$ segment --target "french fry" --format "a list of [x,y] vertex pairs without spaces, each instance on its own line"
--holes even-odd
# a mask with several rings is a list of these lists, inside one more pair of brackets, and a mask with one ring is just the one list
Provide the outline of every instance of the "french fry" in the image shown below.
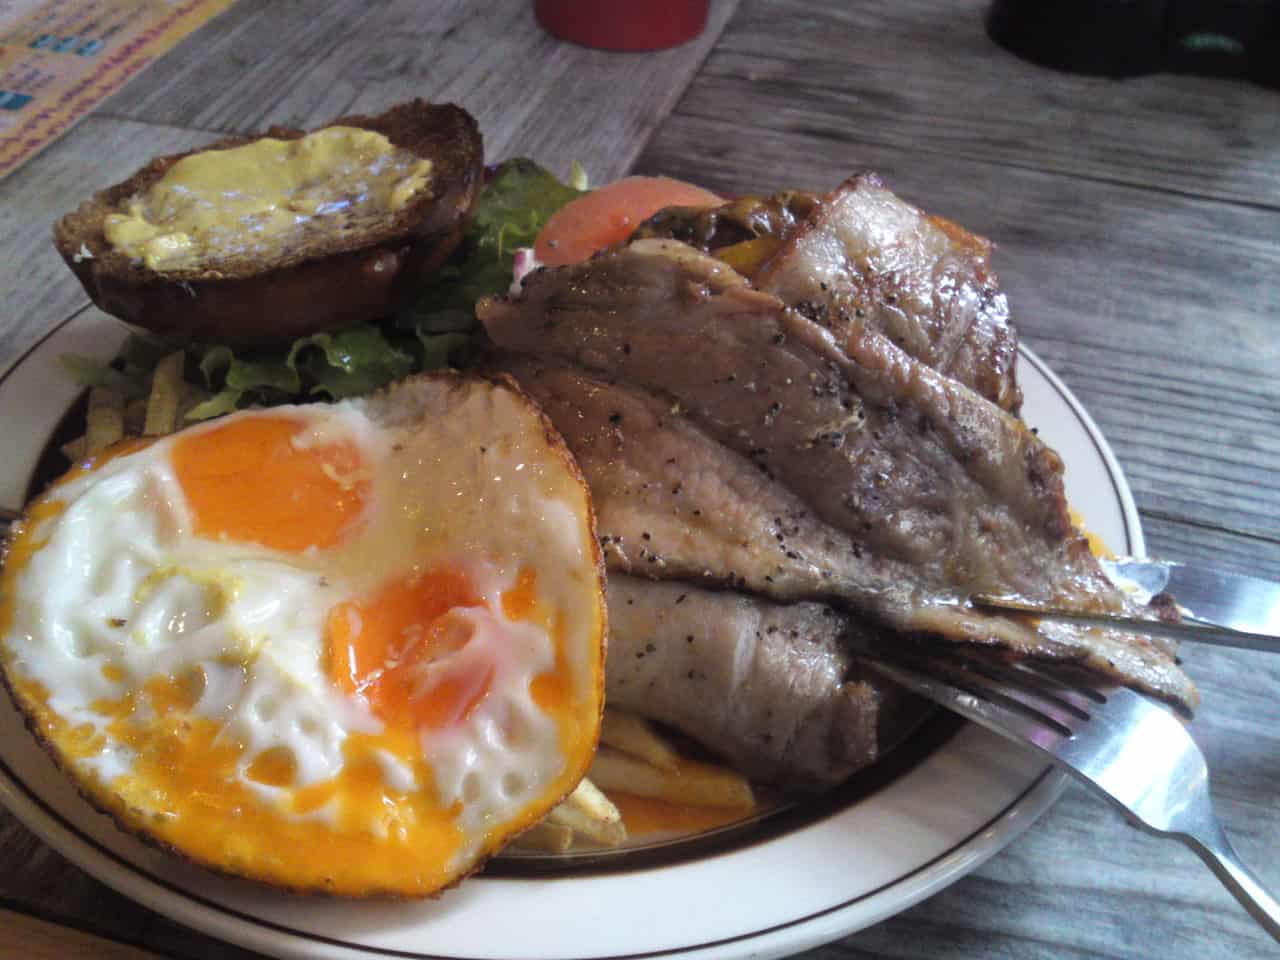
[[141,435],[145,425],[148,401],[144,396],[129,401],[125,406],[123,413],[125,434],[131,436],[137,436]]
[[68,442],[61,447],[61,451],[66,458],[73,463],[80,460],[86,456],[88,451],[88,442],[87,437],[82,435]]
[[547,815],[547,822],[569,828],[576,834],[603,846],[617,846],[626,839],[626,830],[617,807],[589,779],[583,779],[576,789]]
[[160,436],[173,432],[177,425],[178,411],[183,389],[183,370],[185,358],[184,352],[179,350],[164,357],[157,365],[154,372],[143,431],[144,436]]
[[665,770],[675,770],[679,762],[679,754],[668,742],[657,734],[650,723],[639,715],[607,708],[604,713],[600,737],[602,743],[647,762],[652,766]]
[[520,850],[557,853],[567,852],[573,844],[574,831],[569,827],[543,820],[532,827],[513,841],[510,847]]
[[124,433],[124,398],[120,393],[106,388],[92,388],[89,393],[86,421],[86,454],[93,455],[121,439]]
[[748,809],[754,806],[754,798],[749,782],[729,769],[700,764],[683,764],[678,771],[662,770],[607,746],[598,750],[588,774],[595,784],[606,791],[614,790],[691,806],[710,806]]

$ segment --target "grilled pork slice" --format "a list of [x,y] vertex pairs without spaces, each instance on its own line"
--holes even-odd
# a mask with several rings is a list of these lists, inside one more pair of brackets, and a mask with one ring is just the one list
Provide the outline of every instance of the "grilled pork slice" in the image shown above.
[[[965,642],[1001,645],[1020,655],[1074,660],[1191,708],[1197,696],[1166,650],[1143,636],[988,615],[963,606],[972,592],[1012,595],[1087,610],[1126,610],[1126,600],[1106,579],[1070,521],[1062,488],[1061,461],[1013,416],[916,360],[873,331],[853,326],[845,344],[715,260],[674,241],[644,240],[584,264],[539,272],[527,280],[519,300],[485,302],[478,312],[492,340],[505,349],[572,361],[602,380],[626,382],[685,414],[704,434],[748,460],[851,542],[842,567],[855,572],[833,587],[846,605],[900,631],[927,633]],[[567,434],[575,431],[553,412],[552,419]]]
[[607,702],[671,725],[711,749],[753,780],[785,784],[790,790],[832,786],[873,761],[918,711],[903,692],[863,671],[844,646],[848,633],[858,628],[844,615],[818,602],[781,605],[733,592],[714,592],[674,582],[657,582],[611,573],[608,586],[610,633],[606,679]]
[[991,243],[942,218],[930,216],[890,192],[876,174],[866,173],[849,179],[821,202],[756,277],[754,283],[828,328],[839,344],[857,338],[853,328],[864,326],[882,333],[907,354],[968,386],[1001,407],[1016,413],[1022,401],[1015,377],[1017,336],[1009,321],[1008,306],[990,266]]
[[717,257],[770,293],[831,330],[838,343],[845,341],[853,324],[883,333],[910,355],[969,386],[1000,406],[1017,413],[1022,398],[1015,379],[1016,333],[1010,323],[1007,302],[990,267],[991,243],[944,219],[928,215],[891,193],[875,174],[865,173],[849,179],[826,197],[791,191],[767,197],[746,196],[712,209],[670,208],[652,217],[637,230],[633,238],[673,238]]
[[591,490],[603,553],[610,570],[611,662],[606,673],[609,701],[675,727],[756,779],[800,789],[833,785],[876,758],[903,723],[903,695],[873,675],[863,676],[843,646],[853,628],[845,615],[822,603],[778,603],[736,592],[715,592],[680,582],[655,583],[639,576],[738,588],[785,601],[805,597],[837,597],[861,571],[845,564],[853,549],[847,536],[816,519],[804,504],[744,458],[716,442],[652,394],[627,385],[606,383],[562,362],[505,353],[492,358],[493,365],[514,376],[563,432]]
[[781,601],[832,597],[889,588],[891,584],[855,560],[855,546],[847,534],[819,520],[795,494],[763,474],[751,461],[711,438],[670,403],[639,387],[597,379],[579,367],[558,360],[500,353],[492,361],[496,368],[515,377],[562,432],[591,489],[603,554],[610,570],[658,579],[678,579],[713,587],[743,589]]

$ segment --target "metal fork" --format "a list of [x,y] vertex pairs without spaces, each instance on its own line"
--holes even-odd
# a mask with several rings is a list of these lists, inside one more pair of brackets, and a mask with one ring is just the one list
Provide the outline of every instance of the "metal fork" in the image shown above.
[[947,651],[900,649],[866,651],[874,666],[896,682],[1007,738],[1033,746],[1119,809],[1132,823],[1153,834],[1176,838],[1191,848],[1268,933],[1280,942],[1280,904],[1239,858],[1212,809],[1205,758],[1186,728],[1169,708],[1122,686],[1099,686],[1078,675],[1055,668],[1052,676],[1039,666],[992,659],[949,656]]

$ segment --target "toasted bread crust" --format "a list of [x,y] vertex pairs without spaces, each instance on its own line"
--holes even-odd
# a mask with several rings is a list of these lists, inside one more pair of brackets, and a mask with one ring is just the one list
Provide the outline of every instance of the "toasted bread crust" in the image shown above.
[[299,140],[307,131],[275,127],[256,137],[230,137],[193,151],[159,157],[126,180],[99,193],[54,225],[54,244],[96,305],[126,322],[167,337],[232,344],[285,342],[306,334],[340,328],[382,316],[398,307],[455,249],[464,235],[483,177],[482,141],[475,120],[460,107],[417,100],[394,107],[379,116],[347,116],[326,124],[359,127],[383,134],[396,146],[432,160],[434,173],[427,189],[373,231],[339,234],[286,251],[267,269],[250,257],[228,257],[194,268],[156,272],[115,249],[103,235],[104,218],[128,198],[148,190],[177,161],[193,153],[239,146],[264,137]]

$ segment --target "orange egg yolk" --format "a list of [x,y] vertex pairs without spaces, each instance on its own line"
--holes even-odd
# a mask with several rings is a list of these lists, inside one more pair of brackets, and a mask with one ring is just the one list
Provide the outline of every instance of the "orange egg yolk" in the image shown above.
[[471,640],[471,623],[457,611],[481,604],[465,575],[454,571],[437,571],[391,581],[365,600],[344,602],[332,608],[326,622],[328,675],[342,692],[363,699],[378,718],[389,726],[401,729],[438,729],[464,721],[489,691],[495,664],[471,658],[458,664],[447,661]]
[[1084,536],[1093,555],[1099,558],[1109,558],[1115,556],[1103,539],[1086,526],[1083,515],[1074,508],[1069,506],[1068,510],[1071,522],[1077,531]]
[[308,443],[306,422],[284,416],[259,416],[237,419],[215,428],[181,436],[172,444],[171,461],[193,517],[195,532],[204,538],[254,543],[273,549],[297,554],[310,548],[326,549],[342,542],[361,515],[372,486],[358,449],[351,439]]

